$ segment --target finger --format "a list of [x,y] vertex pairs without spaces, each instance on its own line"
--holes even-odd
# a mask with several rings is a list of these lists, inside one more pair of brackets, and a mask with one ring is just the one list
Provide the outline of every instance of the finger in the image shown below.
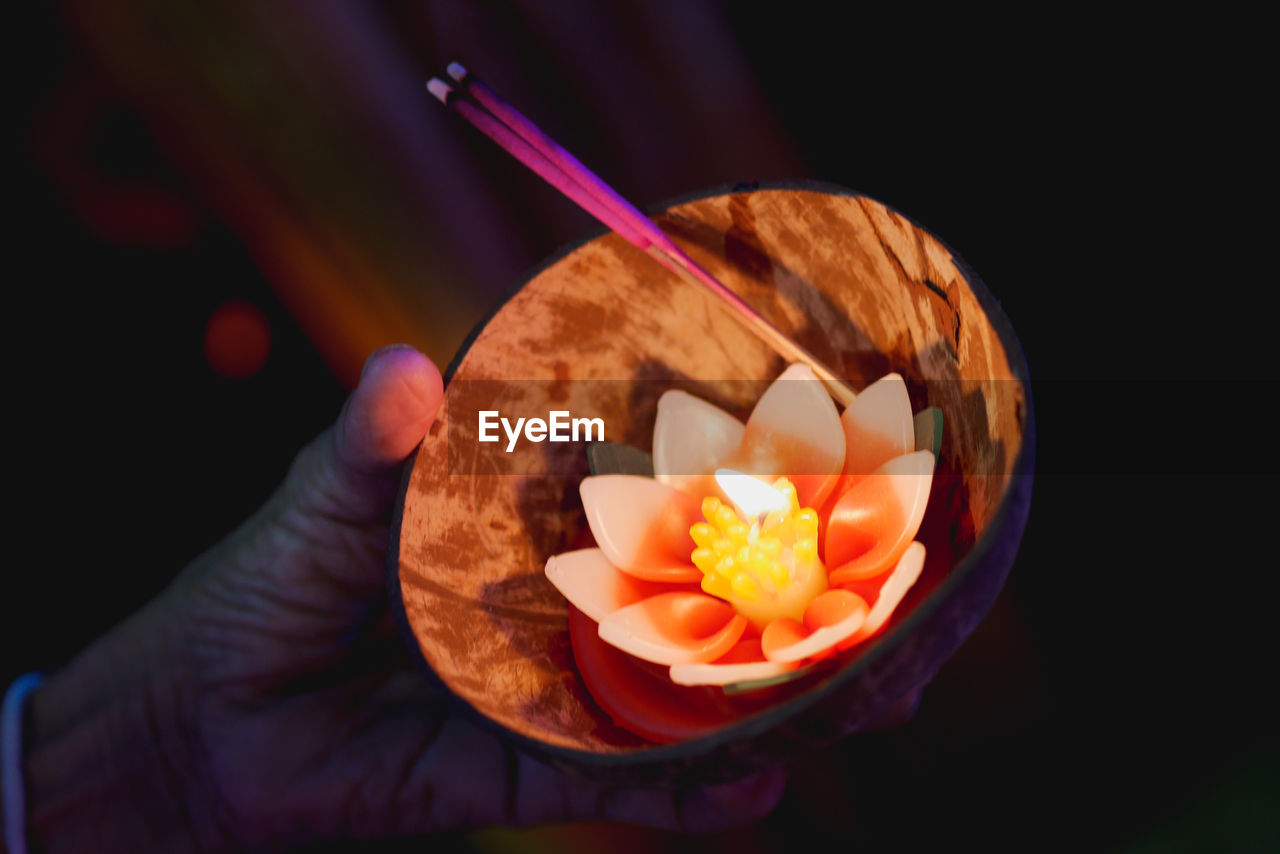
[[357,389],[351,394],[333,428],[320,436],[300,457],[289,481],[303,511],[331,521],[362,525],[386,518],[398,484],[398,467],[413,452],[433,422],[444,397],[439,369],[425,356],[409,346],[399,345],[381,349],[368,358]]
[[683,788],[628,786],[597,782],[555,768],[529,756],[462,717],[450,717],[438,728],[425,725],[426,714],[406,709],[404,719],[386,722],[377,746],[365,744],[360,754],[364,760],[382,754],[393,758],[377,762],[377,768],[390,774],[395,786],[379,785],[376,777],[367,782],[355,835],[377,837],[412,835],[441,830],[461,830],[496,825],[528,826],[550,822],[585,820],[607,820],[696,833],[713,832],[749,824],[768,814],[781,798],[786,780],[780,769],[729,784]]
[[784,793],[787,781],[786,772],[779,767],[736,782],[704,787],[690,791],[684,803],[681,819],[682,829],[694,833],[714,832],[747,825],[762,819],[776,808]]
[[340,462],[359,474],[378,476],[397,466],[416,448],[434,419],[442,400],[443,393],[441,376],[437,368],[425,355],[406,345],[394,345],[377,351],[366,361],[359,383],[338,421],[335,432],[336,449]]
[[586,793],[594,797],[597,807],[569,817],[578,819],[601,819],[648,826],[690,833],[711,833],[746,826],[765,817],[776,807],[785,789],[786,773],[776,768],[736,782],[674,790],[635,788],[599,788],[587,785]]
[[744,826],[762,818],[775,808],[785,788],[786,772],[776,769],[729,783],[678,788],[624,786],[594,782],[553,768],[524,755],[518,755],[515,792],[509,821],[521,825],[568,820],[608,820],[692,833],[708,833]]

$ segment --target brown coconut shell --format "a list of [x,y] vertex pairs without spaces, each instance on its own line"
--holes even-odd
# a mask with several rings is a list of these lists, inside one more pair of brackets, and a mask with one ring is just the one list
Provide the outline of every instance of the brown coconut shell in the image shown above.
[[[928,553],[924,574],[881,635],[786,691],[753,715],[692,740],[654,746],[621,729],[594,703],[575,668],[568,637],[566,601],[543,575],[547,557],[572,548],[584,525],[577,486],[588,467],[582,444],[541,445],[506,472],[478,462],[475,419],[486,393],[521,415],[588,407],[609,425],[608,439],[649,450],[658,393],[678,386],[744,414],[785,363],[731,318],[712,294],[680,280],[610,231],[564,251],[523,282],[465,344],[446,374],[445,405],[406,473],[389,551],[389,590],[412,648],[428,669],[479,720],[548,762],[598,778],[630,782],[681,783],[735,778],[838,740],[867,725],[933,676],[988,610],[1013,564],[1029,510],[1034,446],[1033,411],[1026,362],[1010,324],[985,286],[942,241],[885,204],[836,186],[788,183],[736,191],[718,190],[666,206],[654,219],[698,262],[857,389],[894,370],[905,376],[915,410],[934,405],[944,413],[944,437],[921,539]],[[591,389],[590,400],[572,400],[579,389]]]

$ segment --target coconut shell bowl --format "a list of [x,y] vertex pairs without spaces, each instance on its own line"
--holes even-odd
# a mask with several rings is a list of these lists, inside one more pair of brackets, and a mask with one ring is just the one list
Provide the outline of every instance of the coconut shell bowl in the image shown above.
[[1027,367],[1010,323],[984,285],[941,240],[881,202],[830,185],[792,184],[714,191],[667,206],[653,218],[691,257],[857,390],[894,371],[904,377],[914,412],[935,406],[942,413],[942,436],[923,523],[916,537],[926,547],[924,570],[879,635],[780,684],[736,693],[716,686],[682,687],[648,676],[677,711],[705,721],[695,736],[657,744],[618,725],[597,701],[580,673],[570,638],[570,605],[543,573],[549,557],[581,547],[587,524],[578,490],[589,464],[584,442],[527,444],[523,453],[504,455],[504,443],[478,444],[477,409],[492,408],[526,417],[563,409],[604,419],[608,441],[650,451],[657,399],[665,389],[683,389],[745,418],[756,398],[788,365],[733,318],[714,295],[675,276],[611,231],[564,251],[522,283],[466,343],[447,372],[444,407],[406,472],[389,551],[389,591],[407,640],[429,675],[481,722],[546,762],[598,779],[632,783],[679,784],[727,780],[786,761],[867,728],[934,675],[988,611],[1014,562],[1029,510],[1034,449],[1034,419]]

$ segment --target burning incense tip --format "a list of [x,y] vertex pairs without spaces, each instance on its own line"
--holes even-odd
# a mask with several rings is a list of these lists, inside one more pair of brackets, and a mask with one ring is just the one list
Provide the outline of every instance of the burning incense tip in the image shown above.
[[467,69],[459,63],[455,62],[451,62],[446,69],[449,76],[458,83],[462,83],[468,75]]
[[443,103],[448,103],[448,98],[454,91],[452,87],[438,78],[433,77],[427,82],[426,87],[430,94],[431,94]]

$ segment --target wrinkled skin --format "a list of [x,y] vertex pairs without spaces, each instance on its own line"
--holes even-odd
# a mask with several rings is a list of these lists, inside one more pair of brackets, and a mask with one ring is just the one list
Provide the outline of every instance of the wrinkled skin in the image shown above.
[[[112,739],[163,770],[172,783],[146,805],[146,819],[116,827],[129,804],[106,811],[93,836],[95,850],[135,850],[137,833],[152,841],[147,850],[282,849],[318,839],[396,837],[446,829],[596,817],[701,832],[750,822],[770,810],[780,797],[784,778],[779,771],[733,784],[679,791],[605,786],[567,776],[513,749],[452,712],[448,703],[415,672],[391,621],[383,582],[389,519],[401,467],[434,420],[442,395],[440,375],[430,360],[401,346],[374,353],[337,422],[300,453],[284,483],[254,517],[199,559],[157,600],[81,657],[37,692],[33,708],[37,743],[69,728],[71,695],[140,688],[147,725],[134,728],[129,713],[112,725]],[[57,822],[57,787],[44,785],[52,767],[38,743],[33,750],[32,832],[52,851],[76,847],[68,824]],[[127,677],[117,668],[109,684],[95,676],[107,662],[128,658]]]

